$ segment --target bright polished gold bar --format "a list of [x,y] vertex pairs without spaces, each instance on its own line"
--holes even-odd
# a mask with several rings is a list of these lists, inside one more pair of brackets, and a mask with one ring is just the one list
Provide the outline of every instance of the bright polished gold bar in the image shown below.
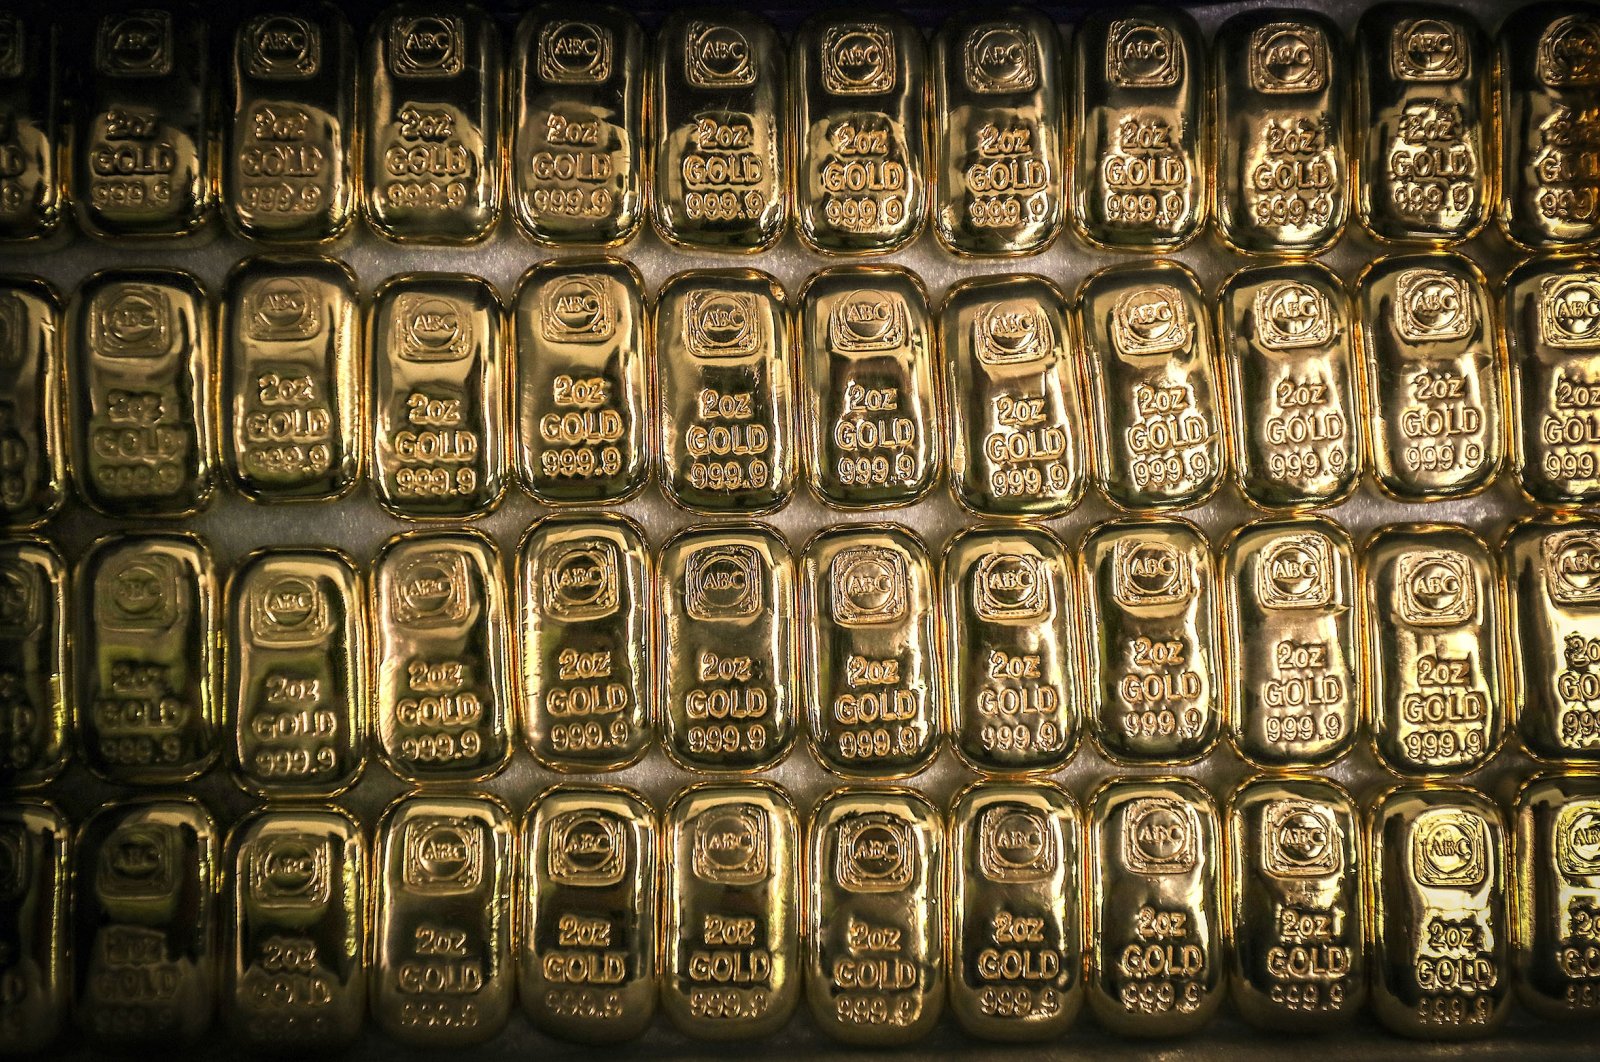
[[797,711],[795,686],[799,670],[795,571],[788,545],[780,533],[762,524],[706,526],[680,532],[662,546],[656,570],[659,625],[652,640],[660,655],[664,695],[663,742],[669,757],[693,771],[749,771],[763,769],[785,759],[795,740]]
[[521,229],[540,246],[570,245],[614,246],[632,239],[643,220],[645,201],[642,179],[647,82],[644,35],[633,15],[608,5],[568,2],[541,6],[522,18],[513,41],[511,71],[511,206]]
[[0,115],[6,116],[0,123],[0,241],[26,241],[50,238],[59,232],[68,212],[65,166],[68,152],[59,27],[46,13],[13,10],[0,15]]
[[0,1054],[31,1055],[48,1049],[60,1035],[68,1010],[70,973],[67,942],[70,889],[71,830],[66,819],[52,803],[13,799],[0,806],[0,859],[5,873],[0,878],[0,894],[5,900],[0,928],[7,945],[0,957],[0,978],[7,988],[0,1000],[0,1028],[6,1036]]
[[501,109],[504,77],[501,40],[495,19],[470,3],[401,0],[372,23],[366,46],[365,147],[366,217],[376,231],[389,240],[430,244],[468,244],[485,238],[499,222],[503,201]]
[[1021,7],[1004,7],[979,15],[955,15],[937,32],[931,47],[932,108],[929,128],[935,135],[930,167],[933,231],[943,248],[962,255],[1011,256],[1039,253],[1055,240],[1065,223],[1067,154],[1063,139],[1067,116],[1060,37],[1053,22],[1039,11]]
[[[58,511],[66,494],[67,473],[63,421],[62,375],[64,352],[63,306],[60,296],[48,282],[31,276],[0,277],[0,524],[21,527],[38,526]],[[4,16],[0,14],[0,35],[4,32]]]
[[1496,476],[1504,460],[1505,438],[1502,389],[1506,363],[1495,339],[1493,309],[1482,272],[1469,260],[1454,253],[1426,253],[1382,257],[1364,269],[1356,281],[1355,318],[1362,352],[1371,466],[1377,485],[1388,495],[1407,501],[1428,501],[1469,495],[1483,489]]
[[670,278],[657,295],[654,318],[659,385],[660,479],[670,499],[696,512],[761,513],[783,506],[793,492],[797,473],[790,317],[780,284],[770,275],[752,269],[689,271]]
[[795,809],[782,790],[765,782],[732,785],[699,785],[680,792],[665,814],[664,837],[667,883],[663,907],[662,948],[664,956],[662,1007],[679,1031],[700,1040],[744,1039],[779,1033],[788,1023],[800,1001],[802,985],[800,829]]
[[1367,981],[1362,862],[1365,853],[1357,809],[1349,793],[1335,783],[1321,778],[1260,776],[1232,791],[1227,802],[1228,843],[1224,846],[1231,963],[1229,973],[1230,993],[1237,1008],[1251,1025],[1286,1033],[1315,1033],[1345,1028],[1360,1012],[1366,999]]
[[544,504],[559,505],[622,501],[639,491],[649,477],[650,340],[643,278],[632,264],[613,258],[563,258],[533,267],[520,280],[513,306],[516,350],[517,468],[523,488]]
[[1083,1004],[1084,992],[1080,856],[1082,825],[1078,809],[1066,792],[1050,782],[980,782],[965,789],[953,803],[949,825],[948,911],[951,922],[947,940],[951,1008],[960,1027],[970,1035],[1001,1042],[1028,1042],[1057,1038],[1071,1026]]
[[1267,509],[1295,509],[1332,504],[1356,489],[1364,466],[1357,363],[1345,289],[1337,277],[1321,264],[1307,263],[1247,268],[1228,277],[1218,294],[1218,341],[1231,430],[1226,433],[1235,476],[1248,501]]
[[1095,1017],[1110,1034],[1132,1037],[1164,1037],[1191,1034],[1206,1025],[1218,1010],[1227,988],[1220,882],[1222,856],[1217,812],[1209,793],[1186,779],[1152,777],[1106,781],[1091,797],[1087,815],[1088,1000]]
[[652,562],[641,527],[626,517],[612,513],[545,517],[531,528],[519,547],[519,594],[521,615],[522,737],[540,763],[557,771],[614,771],[637,761],[653,743],[656,729],[656,662],[651,643],[652,618],[657,614]]
[[71,664],[70,612],[67,567],[55,547],[44,539],[11,537],[0,541],[0,787],[13,790],[30,789],[50,783],[61,771],[69,758],[71,723],[74,703]]
[[1600,775],[1550,773],[1534,776],[1518,792],[1513,811],[1513,862],[1511,870],[1511,943],[1518,998],[1526,1008],[1547,1021],[1595,1020],[1600,1014]]
[[374,708],[380,757],[397,776],[412,783],[480,781],[500,771],[509,760],[513,663],[505,575],[497,546],[479,531],[406,532],[387,541],[373,563],[371,616],[376,654]]
[[1082,499],[1088,477],[1089,452],[1085,429],[1085,400],[1065,296],[1048,280],[1035,274],[962,280],[949,289],[939,309],[939,337],[945,363],[945,384],[950,425],[950,479],[956,500],[974,514],[1010,517],[1053,516],[1069,512]]
[[533,804],[523,825],[523,892],[518,960],[520,1001],[525,1015],[544,1033],[565,1040],[594,1044],[613,1044],[639,1037],[650,1025],[657,1006],[657,908],[659,881],[656,822],[652,811],[635,792],[619,788],[560,785],[544,792]]
[[1118,762],[1175,764],[1193,761],[1211,749],[1221,729],[1222,706],[1218,703],[1217,671],[1220,661],[1212,595],[1216,592],[1211,551],[1202,531],[1186,519],[1132,519],[1111,520],[1091,528],[1083,538],[1078,559],[1083,621],[1088,643],[1086,686],[1090,703],[1100,706],[1090,720],[1091,732],[1104,753]]
[[209,1030],[218,993],[218,922],[219,838],[211,813],[193,797],[127,798],[102,807],[86,821],[77,835],[72,957],[75,986],[74,1018],[84,1042],[95,1051],[171,1052],[195,1045]]
[[111,535],[97,541],[80,563],[74,578],[79,626],[73,647],[80,710],[77,717],[79,748],[88,767],[111,782],[127,785],[173,784],[192,780],[208,770],[219,751],[218,719],[220,695],[218,648],[219,581],[211,551],[202,539],[185,532]]
[[1227,655],[1225,690],[1229,737],[1239,755],[1256,766],[1270,769],[1324,767],[1351,751],[1362,726],[1361,696],[1366,686],[1362,648],[1367,633],[1353,542],[1339,524],[1319,516],[1255,521],[1235,530],[1221,547],[1217,576],[1224,624],[1221,640]]
[[225,461],[236,489],[256,501],[329,500],[347,492],[360,475],[365,445],[360,298],[354,274],[345,265],[330,258],[259,256],[241,262],[228,277],[221,312]]
[[507,430],[504,414],[507,382],[504,313],[495,288],[486,280],[464,274],[417,273],[392,277],[376,291],[369,321],[372,382],[372,481],[380,503],[395,515],[413,517],[468,517],[496,507],[505,491]]
[[215,487],[212,379],[215,340],[213,316],[207,294],[193,275],[175,270],[121,269],[97,273],[84,280],[74,297],[70,317],[72,361],[69,372],[74,477],[82,499],[107,516],[185,516],[209,506]]
[[1186,267],[1174,262],[1158,261],[1147,265],[1111,267],[1089,276],[1080,290],[1077,309],[1079,333],[1084,347],[1089,399],[1094,405],[1092,446],[1098,456],[1094,473],[1098,487],[1115,506],[1133,511],[1189,507],[1209,497],[1222,481],[1224,470],[1224,420],[1215,373],[1209,312],[1197,278]]
[[1355,148],[1351,158],[1360,222],[1375,239],[1387,243],[1457,244],[1478,234],[1493,210],[1495,182],[1491,56],[1483,32],[1469,13],[1441,3],[1390,2],[1377,5],[1364,12],[1355,30]]
[[335,1051],[351,1047],[361,1034],[368,996],[367,942],[368,860],[361,827],[350,814],[336,807],[270,807],[251,812],[229,833],[227,865],[231,874],[229,940],[223,963],[223,1014],[233,1042],[255,1050],[281,1053]]
[[946,971],[943,952],[946,932],[945,826],[941,815],[916,792],[898,787],[860,786],[831,792],[816,806],[807,828],[806,998],[813,1018],[825,1034],[845,1044],[873,1047],[904,1045],[919,1041],[937,1024],[946,1000]]
[[799,347],[804,365],[801,393],[802,433],[811,486],[826,504],[845,509],[879,509],[911,504],[930,491],[943,469],[943,449],[936,404],[937,345],[925,289],[917,275],[894,266],[840,266],[814,273],[801,291],[798,315]]
[[1500,809],[1484,794],[1460,785],[1407,784],[1388,791],[1372,807],[1367,828],[1373,1010],[1381,1022],[1393,1032],[1416,1039],[1447,1040],[1479,1039],[1492,1035],[1507,1018],[1511,1000],[1511,956],[1508,938],[1506,828]]
[[428,1049],[460,1049],[493,1040],[504,1029],[514,1004],[513,893],[516,874],[516,829],[505,807],[493,798],[419,794],[403,797],[390,806],[378,828],[374,862],[376,899],[368,980],[372,1017],[379,1031],[404,1046]]
[[783,42],[770,22],[747,9],[722,7],[676,12],[657,30],[653,60],[652,117],[655,138],[652,195],[653,219],[658,235],[672,244],[705,250],[751,252],[768,249],[780,239],[789,223],[791,192],[787,66]]
[[1501,745],[1505,727],[1501,653],[1502,623],[1496,564],[1484,543],[1464,526],[1445,524],[1393,524],[1374,533],[1364,548],[1365,597],[1370,613],[1367,713],[1375,746],[1383,765],[1406,777],[1440,777],[1466,774],[1488,762]]

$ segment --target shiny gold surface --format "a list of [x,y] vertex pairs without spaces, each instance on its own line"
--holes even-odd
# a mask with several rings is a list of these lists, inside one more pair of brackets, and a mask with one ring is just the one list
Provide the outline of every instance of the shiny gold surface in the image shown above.
[[61,298],[49,283],[27,276],[0,277],[0,522],[17,527],[37,526],[55,514],[62,504],[66,490],[67,467],[62,419],[63,319]]
[[1519,791],[1513,809],[1513,848],[1511,906],[1511,943],[1519,1001],[1542,1019],[1556,1021],[1582,1019],[1592,1022],[1600,1013],[1600,866],[1600,775],[1551,773],[1535,776]]
[[6,987],[0,1002],[0,1027],[5,1033],[4,1053],[24,1055],[49,1049],[60,1033],[68,1010],[70,986],[67,913],[72,894],[70,883],[71,830],[57,807],[43,801],[12,800],[0,807],[0,855],[4,862],[4,916],[0,920],[0,980]]
[[5,117],[0,126],[0,171],[0,240],[26,241],[50,237],[59,231],[67,214],[65,165],[68,151],[65,107],[60,82],[62,63],[60,26],[37,12],[10,11],[0,15],[0,115]]
[[68,627],[72,613],[69,605],[67,568],[58,550],[46,540],[28,537],[0,540],[0,786],[15,790],[35,788],[52,782],[67,764],[74,702]]

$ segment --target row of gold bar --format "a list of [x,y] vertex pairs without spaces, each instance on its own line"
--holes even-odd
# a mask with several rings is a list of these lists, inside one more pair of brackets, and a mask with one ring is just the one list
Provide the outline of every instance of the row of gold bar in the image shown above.
[[[1352,48],[1333,19],[1303,10],[1253,10],[1223,24],[1210,51],[1187,12],[1150,5],[1089,14],[1073,31],[1070,57],[1055,23],[1026,7],[954,17],[926,46],[921,30],[890,11],[824,15],[807,22],[789,48],[761,15],[722,8],[672,14],[647,45],[632,16],[598,4],[556,4],[524,16],[510,46],[509,77],[498,24],[471,4],[408,0],[386,10],[360,43],[337,7],[299,3],[242,20],[227,52],[227,120],[214,120],[207,20],[180,3],[150,3],[105,12],[68,43],[48,19],[0,19],[0,109],[12,112],[0,148],[0,237],[33,238],[60,229],[72,203],[82,229],[111,238],[179,236],[206,228],[221,201],[231,229],[250,238],[315,244],[343,236],[359,212],[384,238],[462,244],[488,236],[508,205],[523,232],[541,244],[617,245],[636,235],[647,212],[664,240],[705,251],[755,251],[775,245],[792,222],[812,250],[846,255],[904,247],[929,222],[941,245],[960,255],[1018,255],[1045,249],[1067,224],[1094,247],[1164,252],[1194,239],[1213,215],[1221,238],[1244,253],[1317,254],[1339,238],[1351,213],[1379,241],[1444,245],[1472,238],[1495,214],[1506,237],[1529,250],[1592,246],[1600,236],[1600,127],[1592,100],[1600,78],[1600,19],[1587,3],[1539,3],[1509,15],[1493,48],[1472,16],[1442,3],[1380,3],[1359,19]],[[68,46],[92,58],[76,94],[77,127],[67,128],[56,68]]]

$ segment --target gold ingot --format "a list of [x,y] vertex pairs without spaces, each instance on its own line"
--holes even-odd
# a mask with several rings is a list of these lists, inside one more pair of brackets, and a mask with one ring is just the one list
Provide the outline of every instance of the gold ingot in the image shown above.
[[1270,769],[1324,767],[1351,751],[1360,732],[1362,692],[1367,685],[1361,652],[1367,635],[1353,543],[1341,525],[1317,516],[1256,521],[1236,529],[1221,547],[1217,574],[1224,626],[1221,638],[1227,656],[1226,694],[1229,738],[1239,755],[1256,766]]
[[[0,524],[16,527],[40,526],[60,509],[66,492],[67,473],[62,409],[63,329],[61,297],[47,281],[31,277],[0,277],[0,398],[5,427],[0,428]],[[7,15],[0,14],[0,34],[4,34]]]
[[400,0],[372,23],[366,46],[365,145],[366,217],[378,234],[390,240],[439,245],[466,245],[487,237],[500,220],[503,200],[501,111],[504,79],[501,40],[495,19],[473,4],[439,0]]
[[1453,253],[1435,252],[1383,257],[1369,265],[1356,280],[1355,317],[1362,353],[1371,468],[1378,486],[1387,494],[1404,501],[1427,501],[1471,495],[1485,488],[1500,471],[1505,451],[1502,379],[1507,366],[1494,334],[1494,312],[1482,272],[1468,259]]
[[1074,1021],[1083,1003],[1084,987],[1080,861],[1082,825],[1078,809],[1068,794],[1050,782],[980,782],[965,789],[954,802],[949,819],[949,927],[947,965],[950,972],[950,1005],[960,1027],[969,1035],[1002,1042],[1040,1041],[1061,1036]]
[[1362,840],[1358,812],[1349,794],[1333,781],[1305,776],[1260,776],[1232,791],[1227,802],[1226,885],[1231,946],[1230,991],[1236,1007],[1252,1026],[1288,1033],[1316,1033],[1344,1028],[1361,1013],[1367,990]]
[[234,827],[228,839],[231,917],[228,950],[224,957],[223,1013],[233,1043],[277,1053],[338,1051],[352,1046],[361,1034],[367,1003],[366,931],[368,862],[362,829],[351,815],[337,807],[271,808],[252,811]]
[[655,228],[665,241],[688,248],[747,253],[769,249],[780,239],[789,223],[791,189],[787,68],[783,42],[770,21],[744,8],[679,12],[669,16],[656,33],[652,88],[654,163],[651,195]]
[[942,247],[960,255],[1013,256],[1039,253],[1053,242],[1065,224],[1067,152],[1063,139],[1067,116],[1060,37],[1053,22],[1041,12],[1024,7],[1001,7],[988,13],[955,15],[937,32],[931,47],[932,108],[929,129],[936,134],[930,164],[933,231]]
[[506,475],[507,427],[504,414],[507,384],[504,315],[496,290],[488,281],[464,274],[416,273],[390,278],[375,293],[369,324],[372,380],[373,484],[380,504],[396,515],[410,517],[469,517],[494,509],[503,495]]
[[657,295],[654,318],[659,382],[660,479],[669,499],[695,512],[756,514],[782,507],[794,491],[797,468],[795,413],[791,395],[791,326],[782,288],[772,276],[754,269],[686,271],[669,278]]
[[799,824],[794,807],[781,789],[766,783],[692,786],[679,794],[667,810],[663,836],[668,886],[663,907],[662,949],[664,956],[662,1006],[679,1031],[701,1040],[743,1039],[775,1034],[786,1026],[799,1004],[802,986],[800,932],[801,877]]
[[946,1001],[945,826],[941,815],[919,794],[900,787],[860,786],[832,791],[816,806],[807,828],[808,874],[805,983],[807,1002],[816,1024],[830,1037],[847,1044],[871,1047],[906,1045],[922,1039],[937,1023]]
[[195,1045],[210,1029],[219,986],[217,901],[219,840],[213,817],[201,803],[189,797],[150,797],[119,800],[96,810],[78,832],[72,955],[75,984],[74,1012],[78,1030],[92,1051],[166,1053]]
[[1216,1014],[1227,988],[1220,882],[1222,855],[1217,812],[1210,795],[1190,780],[1168,777],[1114,778],[1101,785],[1091,798],[1087,816],[1088,1000],[1096,1019],[1113,1036],[1166,1037],[1195,1033]]
[[688,528],[669,539],[661,548],[656,575],[659,623],[652,640],[660,655],[664,696],[663,742],[668,755],[687,769],[707,771],[756,771],[785,759],[794,742],[796,725],[795,685],[799,668],[794,561],[782,534],[760,523]]
[[65,165],[68,156],[66,110],[63,93],[59,27],[42,10],[37,17],[26,17],[18,10],[0,13],[0,111],[10,116],[5,129],[0,131],[0,156],[6,176],[0,179],[0,241],[28,241],[49,238],[60,232],[68,211]]
[[218,643],[219,581],[211,551],[202,539],[185,532],[110,535],[97,541],[80,563],[73,579],[80,624],[73,648],[76,665],[78,745],[88,767],[109,781],[125,785],[175,784],[195,779],[209,769],[218,753],[219,676]]
[[643,278],[634,266],[615,257],[568,258],[536,265],[520,280],[513,306],[516,350],[517,469],[524,489],[545,505],[561,505],[618,502],[637,494],[649,477],[649,404],[651,391],[648,328]]
[[0,1002],[0,1026],[7,1031],[1,1054],[30,1055],[49,1049],[61,1033],[68,1007],[70,977],[67,946],[71,837],[68,822],[55,806],[43,801],[13,799],[0,806],[0,847],[6,866],[2,892],[6,900],[0,928],[8,944],[0,962],[0,976],[7,988]]
[[1299,509],[1332,505],[1356,489],[1364,464],[1358,370],[1349,318],[1349,300],[1339,279],[1317,262],[1241,269],[1226,280],[1218,294],[1218,341],[1222,362],[1220,380],[1227,394],[1230,428],[1226,435],[1234,472],[1247,501],[1266,509]]
[[1077,312],[1093,412],[1093,452],[1097,454],[1096,483],[1112,504],[1127,510],[1155,510],[1191,507],[1212,495],[1224,476],[1224,420],[1212,349],[1214,340],[1205,298],[1195,275],[1178,262],[1158,261],[1144,265],[1110,267],[1089,277],[1080,289]]
[[927,209],[925,106],[928,73],[925,45],[919,30],[899,14],[883,11],[816,14],[800,27],[791,51],[795,120],[794,136],[798,146],[795,207],[800,239],[812,250],[836,254],[883,253],[901,249],[921,232]]
[[1600,917],[1600,775],[1550,772],[1530,779],[1518,792],[1513,812],[1513,862],[1511,872],[1511,944],[1518,997],[1526,1008],[1546,1021],[1594,1020],[1600,1016],[1600,942],[1595,934]]
[[1384,793],[1372,807],[1368,824],[1368,892],[1373,1004],[1377,1017],[1390,1031],[1417,1039],[1444,1040],[1480,1039],[1492,1035],[1507,1018],[1511,1001],[1511,951],[1508,938],[1506,828],[1499,807],[1482,793],[1464,786],[1423,783],[1398,786]]
[[585,772],[619,770],[643,757],[656,735],[655,662],[651,645],[652,617],[656,615],[652,564],[642,528],[625,516],[598,514],[549,516],[535,523],[521,543],[518,556],[521,619],[522,737],[540,763],[555,770]]
[[1102,752],[1119,763],[1188,763],[1207,754],[1221,730],[1222,706],[1218,703],[1217,670],[1220,660],[1212,595],[1216,592],[1211,551],[1201,529],[1184,519],[1134,519],[1111,520],[1091,528],[1082,539],[1079,562],[1083,625],[1088,641],[1087,703],[1099,706],[1090,720],[1091,731]]
[[223,343],[222,389],[226,423],[224,438],[228,471],[239,492],[256,501],[328,500],[345,494],[360,476],[364,453],[364,391],[359,294],[354,274],[339,261],[317,257],[258,256],[241,262],[229,276],[220,314]]
[[411,783],[481,781],[501,771],[509,760],[513,662],[504,570],[497,546],[479,531],[467,528],[453,531],[403,533],[386,542],[373,563],[371,616],[376,653],[374,709],[380,756],[393,773]]
[[1376,749],[1384,766],[1406,777],[1440,777],[1464,775],[1489,762],[1500,746],[1504,730],[1504,692],[1501,661],[1502,617],[1495,562],[1484,543],[1466,527],[1450,524],[1394,524],[1371,535],[1364,550],[1365,598],[1370,615],[1367,715]]
[[401,797],[384,813],[375,844],[376,899],[368,980],[371,1012],[378,1030],[405,1047],[449,1050],[479,1045],[497,1037],[505,1027],[515,1001],[513,894],[517,866],[515,827],[505,807],[491,796],[416,795]]
[[54,780],[68,761],[73,697],[69,627],[72,614],[69,607],[67,569],[57,549],[45,539],[11,537],[0,541],[0,787],[16,790],[36,788]]
[[568,1],[529,12],[518,25],[512,48],[511,78],[511,206],[522,231],[541,246],[582,245],[615,247],[636,235],[645,211],[642,178],[647,81],[644,37],[633,15],[609,6]]
[[209,506],[215,487],[212,378],[214,343],[212,310],[207,295],[193,275],[176,270],[120,269],[93,274],[78,287],[70,313],[72,362],[69,369],[73,472],[81,498],[98,512],[114,517],[191,515]]
[[522,1010],[540,1031],[565,1040],[594,1044],[614,1044],[638,1037],[649,1027],[657,1007],[657,910],[659,883],[656,822],[653,814],[636,792],[620,788],[560,785],[544,792],[532,805],[523,826],[523,891],[518,959]]

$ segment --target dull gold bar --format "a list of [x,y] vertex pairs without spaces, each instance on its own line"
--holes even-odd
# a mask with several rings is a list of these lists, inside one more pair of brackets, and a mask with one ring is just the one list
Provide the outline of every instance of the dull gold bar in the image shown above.
[[0,927],[8,946],[0,958],[0,975],[7,987],[0,1001],[0,1028],[5,1030],[4,1054],[28,1055],[45,1051],[57,1040],[65,1021],[69,1005],[68,912],[71,896],[71,832],[67,820],[56,807],[48,802],[12,799],[0,807],[0,858],[5,864],[0,889],[5,914]]
[[1519,1001],[1542,1019],[1555,1021],[1592,1020],[1600,1016],[1600,822],[1600,775],[1548,773],[1535,776],[1519,790],[1513,811],[1513,862],[1511,870],[1511,943]]
[[66,491],[67,473],[63,421],[62,377],[64,336],[62,300],[56,290],[44,280],[28,276],[0,277],[0,448],[0,522],[17,528],[41,525],[61,507]]
[[45,539],[11,537],[0,542],[0,785],[15,790],[36,788],[50,783],[67,764],[73,711],[68,571],[57,549]]
[[0,14],[0,114],[6,117],[0,124],[0,216],[0,240],[25,241],[49,238],[59,232],[68,212],[65,169],[68,131],[63,93],[59,27],[42,11],[25,16],[20,10]]

